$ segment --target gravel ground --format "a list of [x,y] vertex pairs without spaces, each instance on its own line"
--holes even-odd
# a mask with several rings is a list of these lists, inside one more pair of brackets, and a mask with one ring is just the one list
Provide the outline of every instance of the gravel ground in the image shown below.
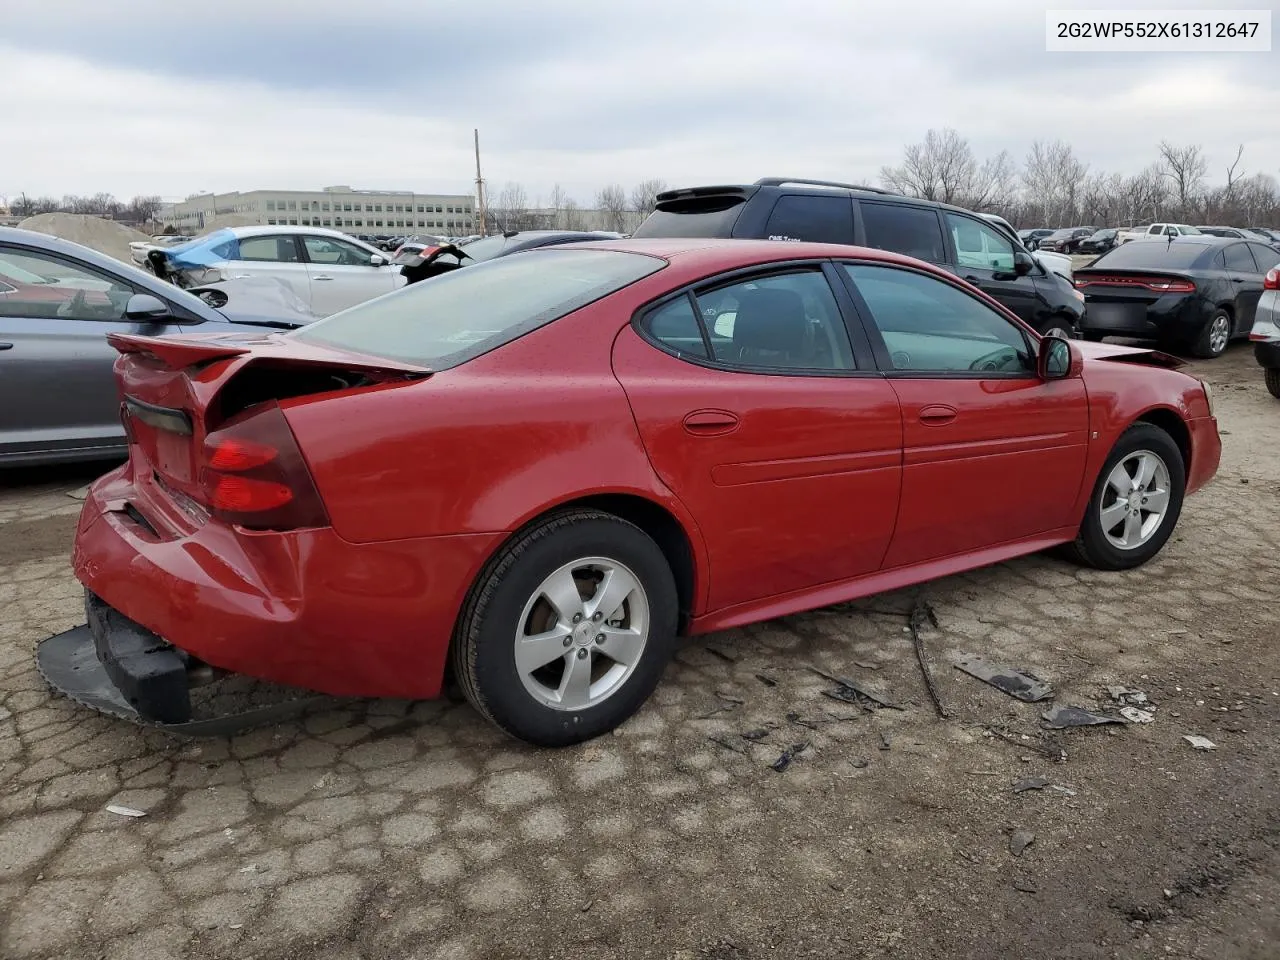
[[[85,471],[8,474],[0,493],[0,956],[8,958],[519,958],[1072,958],[1275,958],[1280,947],[1280,666],[1274,586],[1280,570],[1280,404],[1266,393],[1247,346],[1195,368],[1215,384],[1225,449],[1220,477],[1187,504],[1176,539],[1148,568],[1119,575],[1085,571],[1047,556],[1031,557],[905,591],[705,638],[684,646],[651,704],[614,736],[556,753],[512,743],[454,701],[334,703],[300,720],[221,741],[187,742],[94,714],[46,691],[31,661],[35,642],[81,621],[80,595],[66,562]],[[1112,708],[1108,685],[1141,689],[1156,706],[1153,723],[1047,732],[1035,706],[1014,700],[951,667],[963,653],[1023,667],[1054,683],[1057,703]],[[948,718],[939,720],[927,698],[905,624],[917,595],[931,602],[939,623],[921,634]],[[904,709],[863,709],[824,697],[831,688],[809,665],[849,677]],[[807,744],[781,773],[772,767],[786,748]],[[1050,787],[1015,793],[1014,784],[1037,776]],[[1217,748],[1196,751],[1183,735],[1207,736]],[[139,809],[140,819],[107,812],[109,803]]]

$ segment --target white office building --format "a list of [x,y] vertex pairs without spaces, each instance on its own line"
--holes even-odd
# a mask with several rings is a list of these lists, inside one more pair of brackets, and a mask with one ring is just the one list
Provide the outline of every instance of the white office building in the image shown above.
[[183,233],[198,232],[222,219],[233,219],[236,224],[295,225],[332,228],[349,233],[386,237],[420,234],[466,235],[476,231],[476,206],[472,195],[417,194],[411,191],[358,190],[344,184],[314,191],[285,191],[261,190],[220,194],[197,194],[163,208],[158,215],[159,221]]

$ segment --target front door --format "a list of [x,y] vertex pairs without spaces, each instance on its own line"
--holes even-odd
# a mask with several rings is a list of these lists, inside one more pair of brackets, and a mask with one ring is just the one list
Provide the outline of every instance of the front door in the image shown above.
[[108,333],[154,334],[163,329],[156,324],[140,324],[124,319],[126,304],[136,291],[123,281],[78,262],[17,245],[0,245],[0,460],[39,453],[81,451],[86,455],[124,449],[124,431],[119,413],[120,401],[112,367],[118,352],[105,341]]
[[948,235],[955,252],[956,270],[959,276],[1001,303],[1038,331],[1044,330],[1049,317],[1032,275],[1019,276],[1015,275],[1014,248],[1009,239],[998,230],[974,217],[945,211],[943,215]]
[[627,394],[652,465],[662,480],[684,503],[696,520],[709,554],[709,611],[873,572],[879,568],[892,534],[901,475],[901,420],[894,388],[876,371],[866,347],[853,351],[837,298],[820,266],[700,286],[696,296],[681,295],[650,311],[636,328],[626,327],[614,345],[613,367]]
[[884,566],[895,567],[946,557],[1041,534],[1069,525],[1084,473],[1088,433],[1088,401],[1081,378],[1044,382],[1035,375],[1035,340],[995,308],[955,284],[907,268],[853,263],[840,266],[862,314],[879,361],[902,406],[904,447],[903,478],[898,521]]
[[312,308],[316,315],[323,317],[374,298],[395,289],[401,283],[399,268],[385,264],[375,265],[370,260],[370,254],[353,244],[325,236],[303,235],[302,240],[308,263],[312,293]]

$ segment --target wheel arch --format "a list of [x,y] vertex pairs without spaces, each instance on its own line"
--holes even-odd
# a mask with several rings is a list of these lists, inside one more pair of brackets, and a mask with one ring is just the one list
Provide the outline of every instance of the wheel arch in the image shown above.
[[1185,421],[1179,413],[1168,407],[1154,407],[1137,416],[1127,427],[1140,423],[1146,423],[1161,429],[1171,437],[1183,458],[1184,478],[1189,479],[1191,467],[1192,447],[1191,435]]

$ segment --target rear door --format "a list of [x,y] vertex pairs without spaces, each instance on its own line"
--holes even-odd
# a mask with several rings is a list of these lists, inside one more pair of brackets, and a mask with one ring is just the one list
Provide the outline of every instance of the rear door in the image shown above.
[[291,234],[266,234],[243,237],[238,240],[238,252],[235,259],[228,263],[227,270],[232,278],[261,277],[278,279],[289,285],[304,302],[312,304],[312,287],[307,268],[302,259],[298,238]]
[[123,450],[124,434],[120,414],[120,402],[112,367],[117,352],[105,341],[106,334],[114,332],[152,334],[162,331],[161,325],[129,322],[123,317],[128,300],[137,290],[123,280],[77,261],[16,245],[0,244],[0,460],[35,454]]
[[1250,249],[1252,245],[1242,241],[1228,246],[1223,251],[1227,273],[1232,285],[1235,298],[1233,334],[1250,331],[1254,317],[1262,293],[1265,270],[1260,271],[1254,256]]
[[1084,473],[1089,422],[1087,396],[1081,378],[1044,382],[1034,374],[1036,341],[1005,316],[959,286],[910,269],[881,264],[849,263],[839,266],[866,324],[876,359],[900,401],[903,418],[904,453],[901,496],[895,532],[883,566],[889,568],[934,560],[1045,534],[1069,525]]
[[879,568],[892,533],[901,474],[901,420],[895,392],[875,369],[860,327],[852,348],[837,297],[848,301],[818,263],[712,281],[657,305],[619,335],[614,347],[614,371],[627,393],[648,455],[658,475],[692,512],[709,552],[709,609],[713,610],[870,573]]
[[325,236],[302,235],[301,240],[308,264],[312,293],[312,309],[321,318],[389,292],[404,282],[399,269],[387,263],[375,264],[370,259],[373,254],[351,243]]

